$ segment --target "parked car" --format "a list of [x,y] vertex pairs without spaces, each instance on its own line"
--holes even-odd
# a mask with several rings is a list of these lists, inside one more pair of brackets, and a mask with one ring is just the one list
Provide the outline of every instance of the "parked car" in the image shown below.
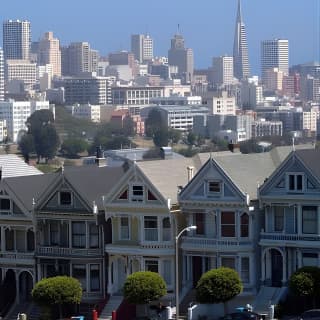
[[238,311],[240,312],[235,312],[227,314],[224,316],[219,319],[221,320],[260,320],[264,318],[260,315],[254,312],[248,311]]
[[320,320],[320,309],[311,309],[302,313],[299,318],[301,320]]

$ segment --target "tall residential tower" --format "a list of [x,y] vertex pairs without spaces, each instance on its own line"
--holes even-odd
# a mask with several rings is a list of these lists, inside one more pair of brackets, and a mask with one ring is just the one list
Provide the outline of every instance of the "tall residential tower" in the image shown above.
[[31,37],[30,32],[30,22],[28,21],[12,20],[8,20],[3,23],[3,45],[4,57],[7,61],[7,59],[16,59],[29,60],[30,56],[30,41]]
[[234,43],[233,52],[234,76],[240,80],[246,78],[250,75],[250,69],[248,55],[248,49],[245,28],[245,26],[242,20],[241,7],[241,0],[238,0],[238,6],[236,22],[235,31]]

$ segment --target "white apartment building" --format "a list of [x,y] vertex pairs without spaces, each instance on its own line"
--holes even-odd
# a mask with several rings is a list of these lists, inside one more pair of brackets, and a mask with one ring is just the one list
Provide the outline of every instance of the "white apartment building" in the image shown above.
[[289,75],[289,45],[288,40],[284,39],[276,39],[272,40],[266,40],[261,43],[261,71],[263,84],[265,81],[266,71],[269,69],[277,68],[285,75]]
[[9,138],[12,142],[17,142],[19,137],[20,132],[27,129],[26,123],[29,116],[34,112],[41,109],[50,109],[49,101],[18,101],[10,100],[8,101],[0,101],[0,120],[6,121],[7,129],[7,134]]
[[5,76],[7,83],[8,83],[13,80],[22,80],[27,87],[32,88],[32,86],[36,83],[37,77],[37,68],[36,63],[31,63],[30,61],[26,60],[6,60],[5,69]]
[[243,109],[255,109],[256,106],[263,103],[263,87],[254,82],[245,81],[241,82],[241,98],[240,96],[241,101],[241,105]]
[[3,51],[0,47],[0,101],[3,101],[4,99],[4,87],[5,83],[4,76],[4,60]]
[[252,136],[253,138],[267,136],[282,136],[283,132],[283,125],[282,121],[266,121],[266,120],[262,118],[258,120],[253,122],[252,127]]
[[52,72],[54,76],[61,76],[61,55],[59,39],[53,37],[53,32],[46,32],[43,38],[39,41],[38,64],[40,65],[44,65],[51,64],[52,66]]
[[28,21],[12,20],[8,20],[3,23],[3,44],[4,56],[5,60],[10,59],[19,59],[28,60],[30,57],[30,41],[31,37],[30,26],[30,22]]
[[153,39],[147,34],[148,35],[138,34],[133,34],[135,35],[131,35],[131,52],[134,53],[135,59],[139,61],[141,63],[152,60],[153,56]]
[[236,107],[236,98],[233,96],[229,96],[227,92],[228,91],[222,91],[221,93],[209,94],[205,97],[203,97],[203,105],[207,105],[210,114],[232,115],[236,114],[237,105]]
[[213,75],[213,81],[215,85],[219,86],[223,86],[231,84],[234,82],[234,72],[233,57],[231,56],[221,56],[219,57],[214,57],[212,61]]
[[0,120],[0,141],[3,142],[6,138],[8,134],[7,131],[7,127],[6,120]]
[[98,123],[100,123],[101,119],[101,107],[100,105],[82,104],[75,104],[71,106],[66,106],[69,111],[71,112],[72,116],[79,118],[86,119],[93,122]]

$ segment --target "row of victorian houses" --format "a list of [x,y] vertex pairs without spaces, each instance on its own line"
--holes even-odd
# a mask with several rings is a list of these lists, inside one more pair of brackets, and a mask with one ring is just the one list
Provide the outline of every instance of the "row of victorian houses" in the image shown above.
[[268,152],[256,154],[246,154],[227,152],[201,154],[188,158],[135,162],[126,162],[118,167],[103,166],[103,159],[98,159],[98,165],[62,168],[54,173],[4,178],[0,182],[0,286],[9,280],[15,282],[16,301],[21,302],[29,299],[31,290],[39,279],[56,275],[70,275],[80,280],[83,288],[83,301],[99,301],[110,295],[119,294],[128,275],[136,271],[147,270],[159,272],[166,282],[168,293],[166,298],[174,304],[175,288],[175,235],[188,225],[196,225],[197,229],[184,233],[179,242],[180,294],[181,298],[195,286],[202,273],[213,268],[228,266],[238,271],[244,285],[243,295],[256,295],[262,287],[285,287],[290,276],[297,268],[307,265],[320,265],[320,151],[310,148],[294,150],[290,147],[278,147]]

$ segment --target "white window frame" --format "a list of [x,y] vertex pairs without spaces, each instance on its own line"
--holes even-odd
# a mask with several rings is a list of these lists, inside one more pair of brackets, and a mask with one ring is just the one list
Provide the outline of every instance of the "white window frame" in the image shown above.
[[[301,193],[303,193],[305,190],[305,176],[303,172],[288,172],[286,178],[287,183],[286,184],[286,188],[288,192]],[[297,182],[298,176],[301,176],[302,178],[302,187],[301,189],[297,189]],[[290,177],[293,176],[294,178],[294,188],[292,189],[290,189]]]
[[[131,236],[131,230],[130,217],[126,215],[124,215],[119,217],[119,239],[122,240],[130,240]],[[124,218],[128,219],[128,236],[127,238],[123,237],[122,236],[122,219]]]
[[[283,207],[277,206],[279,207],[274,207],[273,214],[273,232],[280,233],[285,231],[285,207]],[[282,210],[281,214],[282,214],[283,223],[281,231],[280,228],[278,231],[276,228],[276,212],[277,214],[276,208],[277,208]]]
[[[137,202],[144,202],[145,196],[146,191],[144,185],[140,183],[132,183],[130,186],[130,201]],[[142,189],[142,195],[135,195],[134,192],[134,187],[141,187]]]
[[[158,242],[160,238],[160,234],[159,229],[160,231],[159,224],[159,217],[157,216],[147,215],[143,217],[143,238],[145,242]],[[157,223],[157,227],[155,228],[145,228],[145,224],[147,216],[149,218],[155,218]],[[153,229],[157,231],[157,238],[158,239],[154,240],[147,239],[146,234],[146,230],[153,230]],[[162,221],[161,222],[162,224]]]
[[[206,194],[209,196],[219,196],[223,195],[223,182],[221,180],[215,179],[211,179],[206,181]],[[215,183],[219,185],[219,191],[210,191],[210,185],[211,183]]]

